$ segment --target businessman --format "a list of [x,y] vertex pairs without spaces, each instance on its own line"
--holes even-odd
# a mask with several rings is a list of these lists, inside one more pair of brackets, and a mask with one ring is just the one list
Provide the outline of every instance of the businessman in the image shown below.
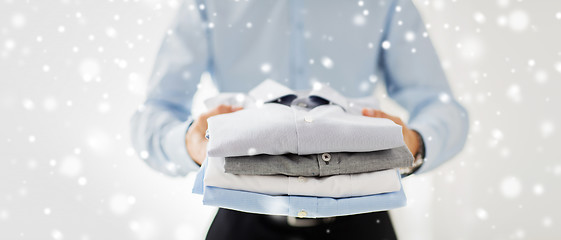
[[[201,74],[209,72],[217,88],[223,92],[246,92],[264,80],[271,79],[297,90],[310,89],[316,81],[326,83],[350,99],[371,96],[375,86],[383,80],[389,96],[409,112],[410,118],[406,124],[399,118],[379,110],[363,109],[362,114],[369,117],[387,118],[402,126],[405,143],[415,158],[414,167],[404,170],[404,174],[429,172],[450,159],[462,149],[467,135],[468,125],[467,112],[454,98],[420,15],[411,0],[366,0],[356,1],[334,0],[330,1],[314,0],[231,0],[227,1],[209,0],[186,0],[179,10],[173,25],[163,41],[150,79],[146,100],[132,117],[132,139],[134,147],[147,164],[159,171],[171,176],[183,176],[192,171],[196,171],[205,158],[207,118],[240,110],[232,106],[222,105],[196,118],[191,117],[191,107],[194,95],[197,90]],[[302,219],[262,215],[219,209],[206,239],[397,239],[387,211],[323,219]]]

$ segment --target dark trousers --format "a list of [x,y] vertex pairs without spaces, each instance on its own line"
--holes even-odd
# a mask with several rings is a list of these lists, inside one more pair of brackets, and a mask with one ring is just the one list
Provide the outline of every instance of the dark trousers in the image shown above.
[[258,214],[253,214],[220,208],[206,236],[207,240],[252,240],[254,239],[279,240],[338,239],[350,239],[354,240],[367,239],[378,239],[383,240],[397,239],[388,212],[377,212],[347,216],[337,217],[332,221],[311,227],[294,227],[289,225],[285,222],[272,220],[271,216]]

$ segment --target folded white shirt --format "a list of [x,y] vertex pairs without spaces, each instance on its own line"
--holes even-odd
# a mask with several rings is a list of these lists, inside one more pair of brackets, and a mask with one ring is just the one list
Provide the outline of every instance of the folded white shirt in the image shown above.
[[241,110],[233,113],[217,115],[208,119],[208,126],[207,135],[209,139],[207,149],[209,157],[226,157],[262,154],[277,155],[289,153],[302,155],[329,152],[369,152],[399,147],[405,145],[403,138],[401,126],[388,119],[368,117],[346,113],[341,106],[331,104],[318,106],[310,109],[273,103],[267,103],[260,107]]
[[[209,108],[222,104],[244,106],[243,110],[234,113],[217,115],[208,119],[208,156],[215,157],[228,157],[261,154],[276,155],[290,153],[303,155],[330,152],[367,152],[387,149],[404,146],[401,126],[388,119],[365,117],[360,114],[363,107],[377,108],[378,102],[374,99],[369,98],[359,99],[348,99],[326,85],[318,84],[311,91],[298,93],[274,81],[267,80],[257,86],[247,95],[239,93],[225,93],[204,101]],[[279,104],[284,99],[296,99],[287,105]]]
[[268,176],[240,175],[225,173],[224,168],[224,158],[218,157],[207,157],[207,168],[204,179],[204,184],[207,186],[261,193],[272,195],[291,195],[310,196],[339,198],[369,195],[399,191],[401,187],[400,178],[396,169],[387,170],[367,173],[342,175],[338,175],[326,177],[292,177],[281,175]]

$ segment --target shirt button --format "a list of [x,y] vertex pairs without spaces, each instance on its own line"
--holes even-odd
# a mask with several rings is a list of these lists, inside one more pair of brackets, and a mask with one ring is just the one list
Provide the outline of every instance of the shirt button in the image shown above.
[[304,108],[306,108],[308,105],[306,103],[300,102],[302,103],[298,103],[298,106]]
[[308,116],[304,117],[304,120],[309,123],[312,123],[313,122],[313,118],[311,116]]
[[299,176],[298,178],[298,182],[304,183],[305,181],[306,183],[306,178],[302,176]]
[[297,215],[298,217],[303,218],[301,217],[305,217],[309,214],[304,210],[302,210],[298,212]]
[[323,153],[322,156],[322,160],[326,162],[329,162],[331,159],[331,155],[328,153]]

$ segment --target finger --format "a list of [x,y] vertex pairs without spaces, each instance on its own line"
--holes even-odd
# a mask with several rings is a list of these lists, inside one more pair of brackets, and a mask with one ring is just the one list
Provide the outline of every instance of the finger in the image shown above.
[[373,112],[374,117],[390,119],[391,120],[395,123],[403,126],[404,124],[403,122],[399,117],[388,114],[380,110],[373,110],[374,114]]
[[220,114],[232,112],[232,106],[230,105],[226,105],[222,104],[215,108],[216,112],[214,113],[219,114]]
[[219,114],[230,113],[238,111],[244,108],[240,106],[224,105],[219,109]]
[[363,116],[374,117],[374,114],[373,109],[367,108],[363,108],[362,110],[362,114]]
[[229,105],[226,105],[222,104],[212,109],[206,113],[207,117],[209,117],[217,115],[226,113],[230,113],[233,112],[233,106]]
[[375,117],[384,118],[392,119],[390,118],[392,118],[392,116],[380,110],[373,110],[374,114]]
[[362,113],[365,116],[373,117],[384,118],[388,118],[389,115],[384,113],[383,111],[373,109],[369,108],[363,108]]

